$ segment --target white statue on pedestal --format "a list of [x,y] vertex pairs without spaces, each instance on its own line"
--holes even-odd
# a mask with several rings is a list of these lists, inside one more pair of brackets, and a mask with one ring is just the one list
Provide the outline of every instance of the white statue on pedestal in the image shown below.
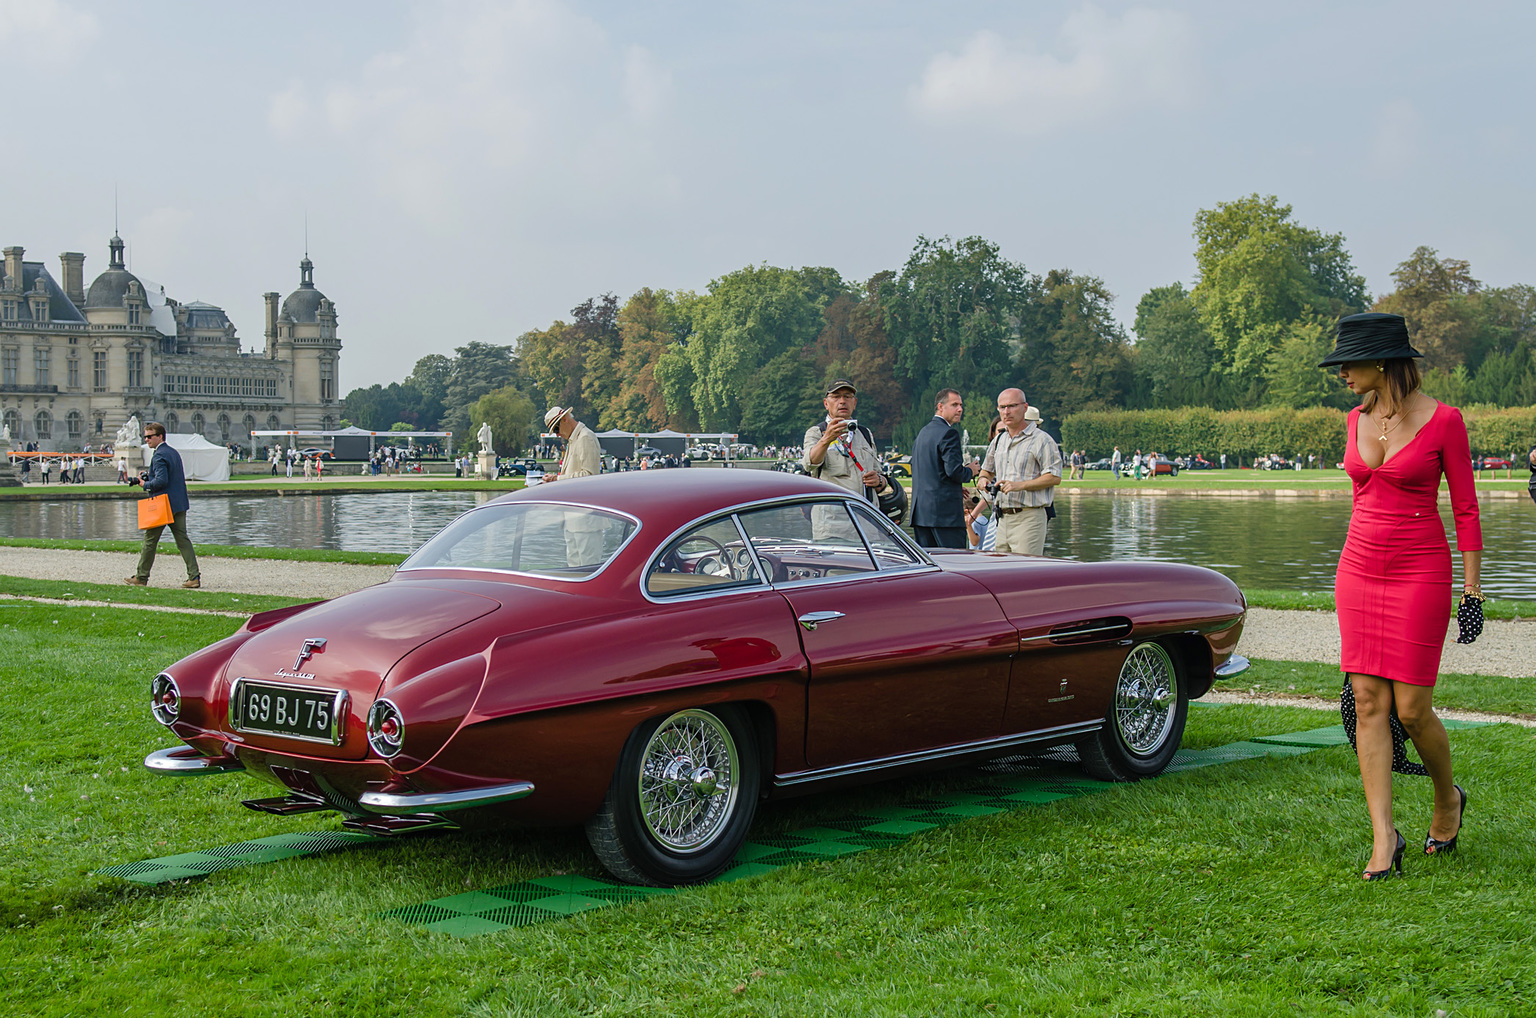
[[482,453],[489,453],[493,452],[492,445],[492,430],[487,422],[482,424],[477,434],[477,438],[480,444]]
[[137,415],[132,415],[117,431],[114,444],[118,446],[132,446],[137,447],[143,444],[141,432],[141,426]]

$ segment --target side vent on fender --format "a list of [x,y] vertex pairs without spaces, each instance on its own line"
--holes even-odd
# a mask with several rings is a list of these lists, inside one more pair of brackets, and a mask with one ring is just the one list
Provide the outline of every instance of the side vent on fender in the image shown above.
[[1106,617],[1075,622],[1056,627],[1050,630],[1048,635],[1051,643],[1059,645],[1068,645],[1119,640],[1130,635],[1132,628],[1131,619],[1124,617]]

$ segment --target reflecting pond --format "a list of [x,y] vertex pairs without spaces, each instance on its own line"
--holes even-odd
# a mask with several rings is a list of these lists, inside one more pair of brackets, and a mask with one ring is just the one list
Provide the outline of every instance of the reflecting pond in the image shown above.
[[[1351,503],[1345,498],[1214,497],[1080,494],[1058,497],[1058,518],[1052,523],[1046,554],[1082,560],[1148,560],[1189,562],[1218,569],[1245,587],[1328,591],[1347,528]],[[382,492],[361,494],[196,498],[187,519],[191,536],[198,543],[410,553],[460,513],[495,496],[492,492]],[[1484,588],[1490,596],[1536,599],[1536,507],[1525,497],[1490,499],[1481,503],[1485,539]],[[0,502],[0,534],[17,537],[135,539],[138,534],[133,500],[65,500],[41,502]]]

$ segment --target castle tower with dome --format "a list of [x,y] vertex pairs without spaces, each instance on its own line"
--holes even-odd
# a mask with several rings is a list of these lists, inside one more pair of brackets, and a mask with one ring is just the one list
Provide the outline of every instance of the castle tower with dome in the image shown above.
[[306,253],[300,264],[300,284],[278,307],[278,293],[266,293],[265,349],[243,352],[234,325],[220,307],[200,301],[180,302],[126,268],[123,240],[115,234],[108,243],[108,267],[84,287],[85,254],[67,251],[60,256],[61,285],[41,262],[26,262],[22,247],[7,247],[0,287],[0,411],[17,447],[33,443],[45,451],[71,452],[105,443],[130,416],[163,421],[171,432],[201,434],[214,443],[248,446],[252,430],[331,430],[339,425],[338,373],[340,349],[335,304],[313,285],[314,266]]

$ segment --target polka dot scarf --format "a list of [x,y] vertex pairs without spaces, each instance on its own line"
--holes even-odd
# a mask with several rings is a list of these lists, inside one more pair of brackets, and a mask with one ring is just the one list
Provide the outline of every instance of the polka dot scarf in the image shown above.
[[[1412,776],[1427,776],[1427,770],[1422,764],[1409,761],[1407,754],[1407,736],[1394,708],[1389,716],[1393,745],[1392,771]],[[1350,679],[1346,675],[1341,692],[1341,711],[1342,721],[1351,746],[1355,748],[1357,719],[1354,693]]]
[[1460,599],[1457,612],[1457,620],[1459,628],[1459,634],[1456,640],[1458,644],[1472,644],[1482,632],[1484,627],[1483,598],[1476,595],[1464,593]]

